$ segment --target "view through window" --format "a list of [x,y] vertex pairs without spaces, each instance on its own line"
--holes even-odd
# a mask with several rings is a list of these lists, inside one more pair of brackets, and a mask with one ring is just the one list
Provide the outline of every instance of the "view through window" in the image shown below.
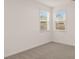
[[55,22],[56,26],[56,30],[65,30],[65,17],[66,19],[65,11],[58,11],[56,15],[56,21]]
[[40,30],[44,31],[48,31],[49,29],[49,12],[44,10],[40,10]]

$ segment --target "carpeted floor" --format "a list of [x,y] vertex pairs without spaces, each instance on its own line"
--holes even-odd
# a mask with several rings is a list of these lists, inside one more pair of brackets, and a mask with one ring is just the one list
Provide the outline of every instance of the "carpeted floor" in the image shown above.
[[15,55],[10,56],[4,59],[75,59],[75,47],[74,46],[70,46],[57,43],[51,42],[46,44],[45,44],[41,46],[31,49],[27,51],[24,51]]

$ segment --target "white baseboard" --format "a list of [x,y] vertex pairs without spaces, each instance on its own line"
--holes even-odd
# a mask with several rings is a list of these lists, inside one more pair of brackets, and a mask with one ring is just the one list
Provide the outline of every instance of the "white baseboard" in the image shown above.
[[50,42],[51,41],[44,41],[46,42],[42,42],[38,44],[34,45],[33,45],[30,47],[25,49],[19,50],[16,52],[11,53],[3,57],[5,57],[5,58],[10,56],[13,55],[14,55],[21,52],[26,51],[33,48],[37,47]]
[[63,43],[65,42],[54,41],[50,41],[52,42],[62,44],[70,46],[75,46],[75,44],[65,43],[67,42]]

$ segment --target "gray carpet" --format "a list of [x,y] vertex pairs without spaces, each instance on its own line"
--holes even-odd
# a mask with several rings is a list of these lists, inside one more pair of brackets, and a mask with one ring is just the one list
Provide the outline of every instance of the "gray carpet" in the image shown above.
[[41,46],[31,49],[27,51],[22,52],[15,55],[10,56],[4,59],[75,59],[75,47],[74,46],[70,46],[57,43],[51,42],[46,44],[45,44]]

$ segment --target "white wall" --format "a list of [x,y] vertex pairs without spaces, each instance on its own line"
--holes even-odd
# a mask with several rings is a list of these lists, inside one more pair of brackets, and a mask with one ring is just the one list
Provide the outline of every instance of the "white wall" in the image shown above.
[[33,0],[5,0],[5,57],[19,52],[32,48],[45,43],[49,42],[51,38],[50,36],[51,36],[50,32],[40,32],[40,28],[39,11],[40,9],[44,9],[49,11],[52,10],[48,7],[44,5],[38,3]]
[[[74,44],[75,36],[75,31],[74,33],[75,29],[75,6],[74,2],[70,3],[69,3],[65,5],[61,5],[56,7],[54,7],[52,13],[53,11],[53,28],[52,37],[52,41],[58,42],[61,43],[70,45],[74,45],[75,43]],[[66,22],[65,20],[66,26],[66,31],[62,32],[61,31],[59,32],[55,30],[55,22],[54,24],[55,19],[55,15],[57,11],[59,11],[60,10],[64,10],[66,13]]]
[[[50,11],[51,13],[51,8],[49,8],[49,7],[42,4],[38,3],[33,0],[5,0],[5,52],[4,50],[5,57],[8,56],[9,56],[16,53],[32,48],[40,45],[51,41],[52,38],[52,41],[58,42],[70,45],[74,45],[74,22],[75,24],[74,20],[75,22],[74,17],[75,19],[74,14],[74,5],[72,4],[65,5],[54,7],[52,13],[53,11],[52,15],[53,14],[52,18],[53,20],[50,21],[51,25],[50,23],[51,30],[47,32],[41,32],[40,29],[39,15],[39,11],[40,9],[44,9]],[[66,23],[66,31],[64,32],[58,32],[54,30],[54,24],[53,22],[53,27],[52,25],[52,21],[54,22],[55,18],[55,14],[58,10],[62,10],[62,9],[66,11],[67,16]]]

